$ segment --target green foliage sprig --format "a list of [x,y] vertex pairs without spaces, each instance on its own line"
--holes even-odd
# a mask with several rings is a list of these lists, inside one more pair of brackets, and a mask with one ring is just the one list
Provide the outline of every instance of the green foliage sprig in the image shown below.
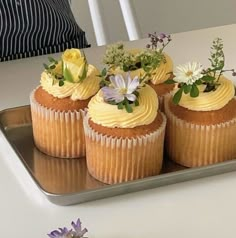
[[[199,97],[199,90],[198,85],[205,85],[204,93],[208,92],[215,91],[220,84],[219,80],[222,74],[227,71],[231,71],[233,76],[236,76],[235,70],[233,69],[227,70],[229,69],[224,69],[225,63],[225,58],[223,50],[223,42],[221,38],[217,38],[213,41],[211,49],[209,61],[210,61],[211,65],[208,69],[203,69],[199,74],[198,72],[199,78],[193,78],[194,72],[190,70],[185,73],[185,79],[181,82],[181,78],[174,76],[174,79],[168,79],[166,82],[167,84],[178,83],[178,88],[179,88],[173,97],[173,103],[178,104],[181,99],[183,93],[187,94],[189,93],[191,97]],[[187,77],[190,80],[186,80]],[[196,68],[196,66],[192,68]],[[186,64],[185,67],[186,69]]]
[[61,62],[62,66],[62,68],[60,72],[56,71],[56,67],[58,67],[59,61],[58,61],[52,57],[48,57],[49,63],[50,64],[43,64],[44,67],[46,72],[52,76],[55,80],[54,79],[53,84],[55,84],[57,80],[60,87],[64,85],[64,81],[73,82],[73,79],[71,74],[69,70],[67,69],[63,70],[63,62]]
[[[159,36],[156,32],[152,34],[147,34],[150,40],[150,44],[147,44],[146,49],[136,53],[133,53],[132,50],[126,50],[123,43],[118,43],[111,45],[107,47],[103,61],[104,64],[108,65],[108,70],[112,68],[114,69],[118,67],[125,72],[126,72],[142,68],[146,72],[147,76],[150,76],[152,70],[153,70],[160,66],[161,63],[166,61],[165,57],[163,53],[163,49],[168,45],[171,40],[170,36],[163,33],[159,34]],[[160,48],[157,47],[160,46]]]

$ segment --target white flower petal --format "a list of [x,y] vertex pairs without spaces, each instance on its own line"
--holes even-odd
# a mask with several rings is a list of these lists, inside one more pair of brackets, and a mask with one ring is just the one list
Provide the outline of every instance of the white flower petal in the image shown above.
[[126,84],[124,79],[122,75],[118,74],[119,75],[115,75],[116,88],[120,88],[121,89],[126,88]]
[[137,76],[133,78],[133,81],[132,79],[128,86],[127,91],[128,94],[132,93],[136,90],[139,85],[139,77]]
[[100,90],[102,90],[105,101],[113,101],[113,100],[118,103],[124,100],[124,95],[121,94],[117,91],[118,90],[110,87],[104,87]]
[[133,101],[133,102],[136,100],[136,96],[133,94],[127,94],[125,95],[126,97],[129,101]]
[[130,83],[131,85],[132,80],[130,74],[130,72],[127,72],[126,77],[125,84],[126,82],[126,88],[129,88]]
[[139,78],[138,76],[134,77],[134,79],[131,78],[129,72],[125,78],[124,79],[122,75],[118,75],[112,76],[110,78],[111,85],[108,87],[103,87],[102,90],[105,102],[106,101],[114,101],[117,103],[122,102],[125,98],[125,97],[130,101],[135,101],[137,97],[136,96],[136,95],[132,93],[138,88],[139,84]]
[[116,83],[115,76],[114,77],[113,75],[109,77],[109,79],[111,83],[111,87],[116,88],[117,87]]
[[115,102],[118,103],[123,101],[125,97],[123,96],[125,95],[117,94],[116,98],[114,98]]

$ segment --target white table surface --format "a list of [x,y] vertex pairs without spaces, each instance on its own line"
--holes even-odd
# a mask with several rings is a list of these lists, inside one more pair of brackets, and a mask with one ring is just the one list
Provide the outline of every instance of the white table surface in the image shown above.
[[[0,224],[1,228],[0,237],[40,238],[47,237],[47,233],[59,227],[70,226],[70,222],[80,217],[83,223],[89,230],[88,237],[93,238],[143,237],[206,238],[236,238],[235,226],[236,214],[236,172],[196,180],[130,194],[71,206],[58,206],[50,203],[36,187],[27,173],[7,144],[2,134],[0,133]],[[207,67],[210,47],[214,37],[221,37],[224,41],[224,48],[227,69],[236,67],[236,24],[219,27],[182,33],[173,35],[173,41],[166,51],[170,54],[176,64],[184,63],[191,60],[198,60]],[[0,110],[21,105],[29,104],[29,93],[39,82],[43,62],[47,62],[46,55],[27,59],[0,63]],[[89,62],[100,67],[101,63],[101,56],[104,51],[104,47],[86,49]],[[142,47],[146,45],[147,40],[126,43],[133,47]]]

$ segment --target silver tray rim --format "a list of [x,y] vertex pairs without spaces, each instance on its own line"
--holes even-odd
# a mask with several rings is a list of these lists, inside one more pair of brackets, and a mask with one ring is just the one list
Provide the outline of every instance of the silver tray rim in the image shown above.
[[95,200],[107,198],[125,194],[147,190],[169,185],[212,176],[235,171],[236,169],[236,160],[231,160],[219,163],[201,167],[193,168],[188,168],[178,171],[170,172],[163,174],[127,182],[111,185],[103,186],[99,188],[91,189],[86,190],[78,192],[65,194],[56,194],[45,191],[38,182],[32,173],[24,160],[21,154],[17,149],[10,141],[6,133],[6,129],[2,123],[1,119],[1,115],[10,111],[19,110],[23,108],[29,107],[29,105],[22,106],[5,109],[0,111],[0,129],[9,145],[28,173],[38,188],[46,197],[49,201],[57,205],[65,206],[87,202]]

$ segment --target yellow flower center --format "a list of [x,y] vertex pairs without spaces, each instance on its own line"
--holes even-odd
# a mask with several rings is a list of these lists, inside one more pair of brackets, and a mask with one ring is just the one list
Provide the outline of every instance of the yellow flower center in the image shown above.
[[127,92],[127,89],[125,88],[120,88],[119,91],[119,93],[124,94],[128,93]]
[[193,75],[193,72],[192,71],[188,71],[187,73],[186,71],[186,76],[188,77]]

